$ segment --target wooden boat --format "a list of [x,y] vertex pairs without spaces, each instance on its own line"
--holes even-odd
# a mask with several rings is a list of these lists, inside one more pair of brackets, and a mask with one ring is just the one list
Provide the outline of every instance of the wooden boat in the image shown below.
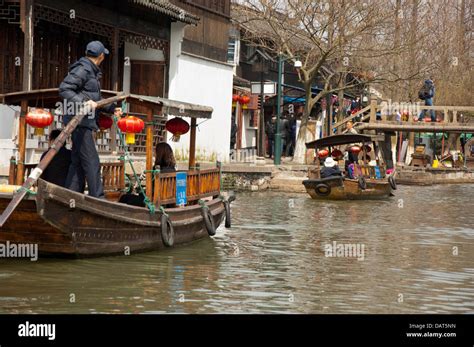
[[[128,103],[147,108],[147,123],[146,154],[147,163],[146,192],[155,210],[118,203],[118,199],[124,186],[124,162],[102,164],[102,172],[107,199],[99,199],[58,186],[39,179],[36,189],[36,194],[28,194],[0,229],[0,243],[37,244],[40,256],[85,257],[125,254],[162,249],[168,246],[179,245],[214,235],[217,227],[226,219],[226,227],[230,227],[230,205],[232,197],[226,198],[221,195],[221,172],[219,162],[216,168],[201,170],[195,159],[196,118],[211,118],[212,108],[157,98],[133,95],[128,95],[126,99]],[[153,133],[153,115],[162,115],[163,110],[176,116],[191,117],[190,157],[186,180],[187,205],[176,207],[176,173],[152,173]],[[13,163],[10,172],[9,185],[0,196],[0,211],[4,211],[14,196],[15,187],[13,183],[20,185],[35,165],[21,164],[24,153],[25,144],[20,142],[20,159],[18,164]],[[42,99],[44,104],[53,104],[59,97],[51,90],[0,95],[0,102],[12,105],[22,104],[22,109],[35,100]],[[104,90],[104,95],[113,94]],[[172,112],[179,108],[181,113]]]
[[[364,164],[359,166],[359,173],[358,177],[352,178],[348,178],[340,176],[321,178],[319,158],[316,159],[317,165],[316,169],[308,172],[308,179],[302,182],[308,193],[313,199],[334,200],[373,199],[382,199],[387,198],[393,195],[393,190],[397,188],[393,176],[386,176],[384,166],[380,164],[380,159],[377,157],[377,167],[366,165],[366,145],[372,142],[376,149],[376,136],[353,134],[342,135],[335,135],[316,140],[306,144],[307,148],[315,149],[317,154],[318,149],[329,148],[336,146],[361,143],[363,151]],[[377,175],[376,167],[380,168]]]
[[474,183],[474,169],[469,167],[461,168],[445,168],[419,167],[404,165],[397,165],[395,177],[396,177],[397,183],[404,185],[410,185],[427,186],[439,184],[453,184]]
[[466,158],[455,163],[451,163],[450,167],[442,165],[446,159],[452,159],[446,155],[437,167],[432,167],[431,156],[422,156],[427,158],[423,160],[412,159],[410,165],[397,164],[396,169],[396,178],[398,183],[405,185],[410,185],[427,186],[439,184],[457,184],[474,183],[474,139],[470,139],[465,145],[465,154]]

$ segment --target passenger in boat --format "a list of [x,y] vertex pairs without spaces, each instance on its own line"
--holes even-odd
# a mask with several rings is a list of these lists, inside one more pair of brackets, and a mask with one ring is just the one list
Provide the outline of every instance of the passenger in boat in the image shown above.
[[[171,147],[168,143],[164,142],[159,142],[156,147],[155,158],[155,169],[159,169],[161,173],[169,173],[176,172],[176,163],[174,155]],[[145,207],[145,202],[144,204],[145,196],[141,193],[138,194],[128,193],[121,196],[119,202],[134,206]],[[152,192],[151,196],[154,194]]]
[[164,142],[159,142],[156,147],[155,158],[155,168],[159,168],[160,173],[165,173],[176,172],[176,162],[174,156],[173,151],[171,147],[168,143]]
[[[90,114],[86,116],[72,133],[72,149],[71,162],[66,181],[66,188],[83,194],[86,180],[90,197],[104,198],[103,186],[100,171],[100,162],[94,139],[94,132],[98,130],[97,119],[97,101],[101,100],[101,93],[100,80],[102,75],[100,65],[109,52],[100,41],[92,41],[87,45],[85,55],[69,67],[69,72],[59,87],[59,95],[65,100],[63,121],[66,125],[83,105],[91,109]],[[123,112],[113,104],[101,109],[120,117]]]
[[321,178],[324,178],[336,176],[342,176],[342,174],[337,163],[332,157],[327,157],[324,163],[324,167],[321,169],[320,174]]
[[[51,183],[64,187],[66,183],[66,179],[70,164],[71,164],[71,152],[72,151],[62,146],[57,153],[53,158],[48,166],[43,172],[41,176],[42,179]],[[51,131],[49,135],[49,145],[50,149],[54,141],[60,134],[61,130],[56,129]],[[41,161],[49,150],[49,149],[41,155]]]

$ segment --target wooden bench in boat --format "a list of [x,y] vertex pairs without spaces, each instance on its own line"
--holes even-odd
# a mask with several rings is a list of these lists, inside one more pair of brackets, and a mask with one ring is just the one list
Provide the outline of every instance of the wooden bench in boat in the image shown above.
[[[386,169],[385,165],[381,165],[377,166],[379,169],[380,175],[381,176],[377,177],[376,168],[375,166],[366,165],[362,164],[363,165],[355,165],[354,172],[354,177],[363,176],[366,178],[381,179],[386,177]],[[311,179],[320,179],[320,168],[315,168],[317,169],[308,170],[308,177]]]
[[[125,188],[125,170],[124,161],[119,162],[101,163],[101,174],[103,182],[104,191],[107,199],[112,200],[118,200]],[[17,172],[17,164],[14,157],[12,157],[10,162],[9,177],[9,185],[14,185]],[[24,164],[25,171],[24,180],[30,175],[32,170],[38,165],[36,164]]]
[[[220,168],[218,168],[202,170],[198,169],[187,171],[187,178],[186,193],[188,204],[195,204],[199,199],[211,197],[219,197],[221,185]],[[160,173],[155,175],[153,186],[153,195],[152,200],[155,206],[176,204],[176,172],[171,173]]]

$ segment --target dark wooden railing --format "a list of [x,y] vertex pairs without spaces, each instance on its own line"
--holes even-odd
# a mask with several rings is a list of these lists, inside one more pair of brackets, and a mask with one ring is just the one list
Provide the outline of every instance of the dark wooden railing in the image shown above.
[[[192,170],[187,172],[187,184],[186,193],[188,202],[193,202],[206,197],[214,197],[220,195],[220,171],[219,167],[214,169],[198,170]],[[153,203],[157,206],[177,203],[176,202],[176,173],[155,174],[154,181],[153,197],[152,199]]]
[[[124,161],[119,162],[101,163],[101,173],[103,181],[104,191],[107,192],[119,192],[125,189],[125,172]],[[15,157],[11,157],[10,167],[9,172],[9,179],[8,181],[10,185],[14,184],[18,166],[16,162]],[[33,169],[38,165],[36,164],[25,164],[25,173],[24,180],[28,177]],[[67,171],[63,174],[67,175]]]
[[[17,173],[18,167],[16,160],[14,156],[12,156],[10,160],[9,176],[8,183],[10,185],[14,185]],[[30,175],[32,170],[38,165],[36,164],[25,164],[24,167],[24,171],[25,175],[24,178],[26,181],[26,178]]]

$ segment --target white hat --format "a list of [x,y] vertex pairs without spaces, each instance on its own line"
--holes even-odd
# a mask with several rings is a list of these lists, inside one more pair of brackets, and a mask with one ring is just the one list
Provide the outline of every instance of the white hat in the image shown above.
[[337,163],[336,162],[332,157],[329,157],[325,159],[324,166],[328,168],[334,167]]

